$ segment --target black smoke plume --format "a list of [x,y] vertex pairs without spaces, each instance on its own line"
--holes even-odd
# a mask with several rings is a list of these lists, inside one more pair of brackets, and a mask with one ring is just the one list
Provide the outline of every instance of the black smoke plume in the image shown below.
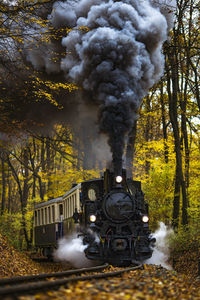
[[54,3],[49,19],[54,28],[71,28],[72,30],[62,38],[62,45],[66,50],[66,54],[59,62],[49,63],[51,55],[42,56],[39,51],[29,51],[28,58],[38,69],[40,65],[49,73],[63,71],[66,79],[77,84],[82,90],[82,100],[97,108],[99,131],[107,135],[112,154],[115,173],[120,174],[122,167],[122,159],[126,136],[132,128],[143,98],[155,82],[159,80],[163,72],[164,61],[162,53],[162,44],[167,38],[168,31],[172,25],[174,9],[177,1],[171,0],[164,1],[136,0],[115,1],[111,0],[71,0],[63,2],[59,1]]

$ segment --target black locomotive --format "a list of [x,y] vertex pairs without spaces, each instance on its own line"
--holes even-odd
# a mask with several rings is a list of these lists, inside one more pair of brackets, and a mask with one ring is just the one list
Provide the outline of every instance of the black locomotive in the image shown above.
[[83,243],[88,245],[85,251],[86,256],[88,259],[108,262],[113,265],[128,265],[134,261],[143,261],[151,257],[152,253],[152,247],[155,240],[151,239],[148,222],[148,206],[144,199],[144,195],[141,189],[141,182],[126,178],[126,173],[124,169],[121,176],[116,176],[107,169],[103,178],[89,181],[83,183],[82,188],[81,202],[83,209],[82,214],[74,213],[74,221],[80,223],[80,226],[83,238]]

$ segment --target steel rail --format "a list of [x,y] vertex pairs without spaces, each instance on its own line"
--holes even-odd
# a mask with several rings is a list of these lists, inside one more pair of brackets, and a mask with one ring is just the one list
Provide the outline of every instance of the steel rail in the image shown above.
[[0,286],[8,284],[10,285],[12,284],[16,284],[22,282],[37,281],[37,280],[60,277],[66,277],[70,275],[75,275],[87,272],[91,272],[100,271],[108,267],[110,265],[106,263],[106,264],[98,266],[87,268],[83,268],[70,270],[66,271],[51,273],[44,273],[36,275],[18,276],[17,277],[5,278],[0,279]]
[[35,283],[25,284],[20,284],[13,286],[8,287],[0,288],[0,297],[3,296],[18,296],[23,294],[27,295],[34,294],[37,292],[43,292],[47,290],[57,289],[61,286],[63,286],[67,287],[67,284],[73,282],[90,280],[95,279],[100,279],[109,277],[118,276],[126,272],[129,272],[135,270],[140,269],[144,266],[142,265],[143,264],[128,268],[126,268],[116,271],[83,276],[79,276],[61,279],[56,280],[52,281],[44,281]]

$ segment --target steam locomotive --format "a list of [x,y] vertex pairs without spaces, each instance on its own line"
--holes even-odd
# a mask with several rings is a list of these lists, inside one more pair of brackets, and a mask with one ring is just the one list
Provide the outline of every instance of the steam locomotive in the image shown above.
[[79,234],[82,238],[84,244],[88,246],[85,250],[85,254],[88,259],[107,262],[113,265],[122,266],[128,265],[134,261],[143,261],[151,257],[152,253],[152,247],[155,240],[150,237],[148,210],[148,206],[144,199],[144,195],[141,189],[141,182],[126,178],[126,171],[122,170],[122,176],[115,176],[113,172],[106,170],[103,177],[99,179],[85,181],[75,186],[69,191],[61,197],[44,202],[35,205],[35,246],[43,250],[44,255],[51,256],[57,245],[58,240],[63,237],[74,231],[75,224],[79,224]]

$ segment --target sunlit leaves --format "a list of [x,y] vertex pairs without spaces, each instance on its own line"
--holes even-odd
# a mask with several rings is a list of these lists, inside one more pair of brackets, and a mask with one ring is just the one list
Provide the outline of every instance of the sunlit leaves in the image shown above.
[[57,83],[46,80],[47,81],[42,80],[38,77],[35,77],[32,82],[33,86],[33,92],[35,95],[35,97],[36,101],[40,101],[44,99],[48,100],[50,103],[56,106],[60,109],[64,108],[63,107],[62,105],[57,102],[53,95],[54,92],[59,98],[59,95],[63,90],[67,92],[71,92],[74,90],[80,89],[74,84],[70,83]]

